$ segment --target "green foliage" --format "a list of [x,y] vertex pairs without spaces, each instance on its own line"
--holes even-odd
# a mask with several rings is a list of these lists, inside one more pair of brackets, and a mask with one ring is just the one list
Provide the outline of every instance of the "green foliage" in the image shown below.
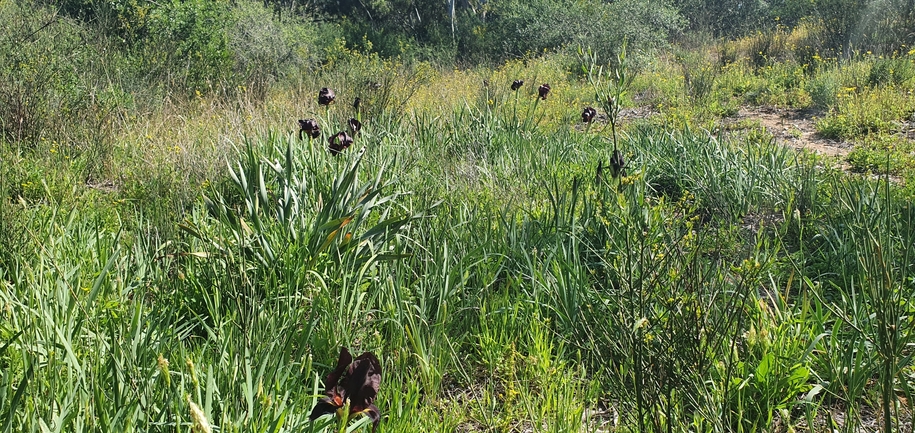
[[842,84],[836,74],[825,72],[817,74],[805,83],[805,90],[809,93],[813,105],[821,109],[833,107],[837,104],[839,92]]
[[717,36],[737,36],[757,27],[765,18],[766,3],[759,1],[744,2],[736,0],[717,1],[695,0],[677,0],[672,3],[677,7],[683,16],[687,18],[691,29],[711,32]]
[[[804,309],[793,310],[780,299],[761,299],[757,305],[758,322],[752,323],[744,335],[745,343],[744,348],[748,353],[747,362],[738,362],[734,367],[728,404],[733,411],[730,420],[735,431],[757,431],[773,423],[774,417],[791,412],[805,403],[801,396],[812,390],[810,364],[812,352],[811,341],[819,340],[820,336],[804,335],[808,332],[796,325],[806,321],[807,317],[794,317],[795,311],[805,314]],[[816,395],[814,391],[805,397],[809,400]],[[766,303],[771,301],[773,308]],[[780,308],[789,308],[785,312]]]
[[915,171],[915,160],[912,153],[915,149],[915,143],[897,135],[881,134],[874,134],[856,142],[855,148],[849,153],[847,160],[855,171],[867,173],[886,173],[894,175],[903,175]]
[[867,84],[872,87],[885,86],[903,86],[909,83],[915,76],[915,59],[910,56],[902,57],[894,57],[887,58],[880,58],[873,63],[867,77]]
[[693,103],[701,104],[705,102],[707,97],[711,94],[718,74],[720,73],[720,69],[706,59],[702,53],[687,53],[677,58],[679,64],[682,72],[686,94],[691,99]]
[[886,89],[866,89],[860,90],[854,87],[840,89],[837,96],[838,100],[837,105],[827,116],[817,121],[816,126],[819,133],[825,137],[836,139],[848,139],[864,136],[873,133],[886,133],[894,130],[898,122],[904,119],[915,110],[913,96]]
[[[552,2],[530,2],[509,0],[488,6],[491,16],[487,18],[484,34],[487,40],[488,52],[495,58],[518,57],[539,53],[546,49],[554,49],[568,44],[607,48],[621,46],[625,40],[632,52],[639,53],[665,46],[669,35],[677,31],[681,23],[677,12],[664,2],[650,4],[643,0],[631,0],[608,3],[576,2],[572,1]],[[607,52],[612,57],[619,53]]]
[[99,120],[93,127],[103,129],[106,125],[106,115],[112,108],[103,92],[98,99],[91,98],[104,90],[95,87],[91,77],[83,73],[83,68],[89,67],[91,59],[96,53],[80,41],[86,36],[79,27],[49,10],[42,8],[31,9],[14,2],[4,2],[0,7],[0,19],[9,24],[0,28],[0,49],[4,53],[0,65],[0,129],[3,139],[32,147],[42,138],[65,136],[71,129],[84,127],[83,121],[73,126],[73,118],[85,120],[87,124],[94,120]]
[[859,0],[817,0],[815,4],[816,16],[822,28],[823,46],[825,50],[839,56],[847,53],[850,47],[855,30],[865,13],[868,2]]
[[231,26],[227,26],[227,48],[232,54],[233,60],[232,77],[247,87],[257,100],[262,100],[271,86],[278,81],[295,73],[305,67],[311,67],[317,61],[319,52],[315,43],[315,26],[304,19],[295,16],[279,19],[267,9],[256,2],[238,2],[231,12]]
[[[850,181],[837,184],[838,211],[831,216],[825,226],[831,253],[846,260],[839,272],[837,284],[825,287],[808,280],[804,282],[848,333],[850,340],[863,343],[875,353],[865,361],[842,355],[844,373],[858,367],[859,380],[869,371],[878,377],[878,390],[883,430],[892,430],[898,415],[896,389],[902,388],[907,396],[911,394],[910,378],[900,374],[912,366],[912,356],[910,351],[912,323],[910,299],[915,295],[910,258],[913,252],[912,208],[907,202],[896,200],[888,182],[876,185],[858,181]],[[834,388],[829,391],[848,398],[841,389]],[[841,225],[842,230],[833,230]]]
[[540,53],[547,49],[555,49],[570,41],[567,36],[581,34],[584,25],[578,19],[585,14],[584,3],[572,2],[554,2],[545,0],[532,2],[520,1],[509,1],[499,2],[490,6],[493,23],[487,27],[485,31],[491,45],[488,50],[498,58],[517,57]]
[[168,89],[186,89],[204,91],[213,90],[221,91],[224,84],[230,78],[232,57],[227,48],[226,29],[231,23],[230,6],[226,1],[181,1],[149,2],[133,0],[119,0],[107,2],[99,2],[83,0],[69,0],[60,6],[61,13],[79,19],[88,27],[93,26],[106,37],[110,38],[129,54],[134,64],[135,73],[145,77],[148,83],[156,82]]
[[166,2],[151,9],[144,25],[147,35],[135,49],[133,56],[143,64],[157,80],[161,80],[168,88],[184,89],[201,92],[219,92],[232,88],[234,78],[232,74],[233,58],[228,46],[226,28],[232,24],[228,2],[195,0]]
[[885,54],[891,54],[913,42],[911,31],[915,22],[915,12],[909,2],[893,0],[864,1],[860,0],[818,0],[812,3],[812,18],[818,23],[822,50],[834,57],[849,57],[854,50],[869,51]]
[[[456,4],[426,0],[413,1],[403,0],[376,0],[365,2],[320,0],[317,4],[318,8],[331,16],[340,17],[343,35],[348,41],[357,44],[364,39],[370,42],[376,51],[386,57],[414,53],[414,49],[420,52],[422,47],[429,47],[429,51],[447,50],[453,42],[453,34],[451,27],[453,15],[450,7]],[[368,49],[358,45],[351,48]]]
[[[814,27],[755,34],[709,51],[705,45],[653,57],[649,48],[663,45],[680,21],[671,9],[640,1],[543,4],[564,28],[558,33],[543,12],[517,2],[455,4],[455,15],[438,3],[336,2],[354,21],[319,27],[284,0],[272,11],[252,2],[71,2],[30,14],[32,3],[0,4],[6,31],[30,56],[4,58],[5,89],[36,89],[37,131],[28,139],[0,138],[0,428],[6,431],[178,431],[340,431],[331,421],[307,419],[341,345],[378,354],[384,370],[378,401],[384,431],[584,431],[613,430],[652,432],[683,430],[709,432],[801,430],[827,419],[832,429],[852,431],[864,424],[865,406],[879,406],[885,430],[903,427],[901,405],[912,409],[912,216],[910,187],[822,168],[830,161],[785,148],[756,120],[721,121],[744,105],[818,106],[829,111],[821,125],[864,140],[848,157],[856,169],[900,174],[910,185],[911,141],[895,132],[912,113],[907,63],[871,55],[825,60],[798,43],[821,37]],[[498,67],[457,70],[438,64],[387,59],[378,52],[448,58],[469,45],[490,62],[505,56],[526,56]],[[364,121],[354,147],[335,157],[324,144],[352,116]],[[294,130],[296,117],[316,118],[326,136],[299,141]],[[545,44],[600,46],[607,63],[591,52],[539,54]],[[594,170],[618,151],[627,162],[625,175]],[[512,24],[532,40],[498,40],[499,22]],[[322,86],[337,90],[337,104],[317,108],[314,97]],[[592,105],[603,110],[590,125],[579,124],[579,109]],[[61,83],[33,81],[25,72],[40,74],[41,60]],[[802,10],[798,2],[769,2],[771,10]],[[536,97],[542,82],[553,88],[545,101]],[[347,429],[367,431],[363,417]],[[526,83],[514,92],[507,86],[517,78]]]
[[435,60],[445,62],[496,64],[507,59],[541,55],[544,51],[579,45],[613,47],[627,41],[633,53],[647,52],[666,45],[669,37],[678,31],[683,23],[676,10],[666,2],[650,2],[646,0],[627,0],[619,2],[535,1],[502,0],[487,2],[451,2],[444,4],[426,1],[403,2],[397,0],[352,4],[326,3],[322,8],[329,13],[346,17],[342,24],[345,37],[354,47],[364,51],[368,49],[362,39],[370,41],[372,49],[385,56],[415,56],[422,60]]
[[[358,172],[361,154],[350,164],[345,165],[341,174],[332,179],[319,177],[320,163],[314,150],[303,156],[294,153],[292,141],[276,140],[267,155],[261,155],[252,144],[248,143],[242,160],[230,166],[229,173],[232,183],[232,195],[241,199],[238,204],[216,191],[213,198],[206,198],[208,213],[223,226],[209,229],[204,221],[196,221],[182,228],[215,248],[214,253],[226,261],[225,266],[231,268],[240,260],[256,266],[250,278],[257,281],[275,272],[288,278],[297,273],[304,275],[322,269],[327,261],[338,262],[343,266],[366,270],[373,263],[398,257],[398,252],[387,250],[400,231],[416,217],[390,215],[391,209],[384,205],[397,199],[398,194],[382,195],[389,186],[384,184],[385,166],[379,167],[374,181],[359,183]],[[283,156],[283,161],[269,162],[276,156]],[[311,176],[300,174],[307,169]]]
[[718,37],[735,38],[755,33],[764,37],[757,39],[756,53],[764,52],[774,41],[768,36],[782,29],[806,28],[814,31],[801,47],[811,52],[834,57],[849,57],[857,50],[891,54],[912,43],[915,36],[911,32],[915,18],[915,8],[906,0],[879,0],[875,1],[857,0],[796,0],[756,1],[747,2],[737,1],[677,0],[674,4],[683,16],[689,19],[689,29],[700,32],[708,32]]
[[[384,122],[401,116],[406,112],[410,101],[421,87],[427,84],[435,75],[435,71],[430,63],[422,62],[405,64],[383,59],[376,53],[367,53],[347,48],[344,40],[339,39],[325,49],[324,55],[325,59],[323,80],[321,86],[337,89],[346,89],[346,94],[340,93],[339,103],[329,107],[325,114],[329,116],[325,121],[343,124],[351,117],[357,117],[365,122]],[[313,102],[309,105],[314,106],[316,92],[305,96]],[[357,109],[352,106],[356,98],[360,98],[360,107]]]
[[192,1],[147,2],[132,0],[105,2],[72,0],[60,5],[61,14],[79,19],[82,27],[111,42],[109,49],[120,51],[131,60],[118,66],[118,74],[130,73],[130,81],[139,81],[158,92],[176,92],[191,96],[198,92],[222,95],[248,91],[259,100],[265,96],[266,86],[288,74],[295,68],[315,62],[317,47],[307,45],[318,39],[309,20],[296,15],[283,18],[258,2]]

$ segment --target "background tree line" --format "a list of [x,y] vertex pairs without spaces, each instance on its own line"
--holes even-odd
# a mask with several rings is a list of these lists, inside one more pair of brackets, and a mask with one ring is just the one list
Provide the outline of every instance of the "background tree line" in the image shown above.
[[142,101],[160,100],[163,95],[232,94],[242,91],[253,98],[263,98],[272,83],[297,75],[305,68],[319,67],[349,52],[370,53],[379,57],[462,67],[498,63],[571,47],[594,47],[610,59],[625,40],[633,57],[646,56],[671,44],[696,38],[736,38],[749,34],[770,35],[804,26],[805,57],[842,58],[865,50],[880,54],[907,53],[915,41],[915,0],[501,0],[24,0],[0,3],[0,123],[0,132],[13,141],[36,139],[35,131],[66,127],[65,117],[80,112],[100,113],[91,131],[103,131],[106,117]]
[[[295,60],[295,44],[344,39],[348,47],[387,56],[462,64],[495,63],[569,45],[588,45],[607,49],[626,41],[634,51],[650,51],[689,34],[701,33],[717,37],[735,38],[749,33],[771,31],[778,27],[811,26],[817,49],[846,56],[854,49],[890,53],[915,43],[915,0],[484,0],[261,0],[272,15],[259,15],[250,3],[242,0],[174,0],[168,1],[126,0],[40,0],[40,5],[59,10],[60,14],[90,25],[127,48],[141,50],[156,47],[157,52],[146,56],[169,66],[172,59],[184,59],[195,54],[197,69],[228,69],[246,76],[264,69],[263,64],[251,69],[251,63],[267,63],[268,75],[277,75],[282,63]],[[295,27],[312,29],[311,38],[284,41]],[[280,52],[252,53],[245,50],[264,50],[264,45],[276,46]],[[187,77],[195,86],[202,77]]]

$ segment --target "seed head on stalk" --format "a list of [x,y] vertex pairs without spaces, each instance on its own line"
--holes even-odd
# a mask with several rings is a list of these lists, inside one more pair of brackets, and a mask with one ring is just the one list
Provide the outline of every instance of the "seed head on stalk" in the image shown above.
[[625,176],[625,172],[626,164],[625,160],[622,154],[618,149],[614,149],[613,153],[611,157],[610,162],[611,174],[613,178],[618,178],[620,175]]

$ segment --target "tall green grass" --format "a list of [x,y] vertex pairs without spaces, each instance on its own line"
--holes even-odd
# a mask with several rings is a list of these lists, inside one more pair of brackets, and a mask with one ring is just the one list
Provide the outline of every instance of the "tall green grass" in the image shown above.
[[[176,213],[160,212],[153,221],[114,203],[119,193],[72,193],[57,201],[49,191],[18,199],[20,186],[1,178],[4,247],[0,256],[0,429],[7,431],[202,431],[204,423],[222,431],[332,431],[333,421],[306,419],[342,346],[376,352],[384,370],[379,398],[383,431],[747,431],[827,428],[851,431],[878,418],[884,430],[899,429],[912,414],[911,203],[888,181],[855,178],[820,167],[821,160],[785,149],[764,135],[734,136],[644,122],[616,125],[573,126],[579,107],[572,106],[585,83],[553,81],[554,94],[539,103],[530,87],[513,94],[496,87],[474,87],[432,109],[423,105],[431,90],[397,75],[378,78],[399,90],[366,107],[364,128],[353,147],[334,158],[320,141],[300,141],[274,118],[315,116],[330,134],[352,113],[343,101],[359,93],[368,70],[327,73],[327,80],[338,80],[338,106],[320,110],[282,105],[199,108],[204,116],[229,109],[225,118],[242,119],[247,111],[262,116],[213,141],[199,162],[213,177],[182,189],[194,196]],[[626,157],[628,172],[617,178],[596,170],[618,150]],[[513,73],[563,78],[560,72],[519,67]],[[166,141],[193,149],[187,134],[171,131]],[[46,184],[54,192],[54,178],[17,165]],[[368,59],[379,75],[400,71]],[[315,95],[304,81],[295,96]],[[368,430],[362,418],[350,430]],[[172,230],[158,230],[164,216]]]

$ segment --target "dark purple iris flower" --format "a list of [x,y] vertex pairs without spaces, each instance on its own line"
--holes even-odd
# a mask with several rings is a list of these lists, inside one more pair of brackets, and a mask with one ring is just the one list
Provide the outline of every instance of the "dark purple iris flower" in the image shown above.
[[318,100],[319,105],[327,106],[333,103],[335,99],[335,95],[334,91],[330,89],[325,87],[319,91]]
[[355,118],[350,118],[348,122],[348,126],[350,130],[354,137],[361,129],[361,125],[362,126],[361,122]]
[[542,100],[546,100],[547,96],[550,92],[551,88],[549,84],[544,83],[540,87],[539,85],[538,92],[539,96]]
[[327,377],[325,383],[325,397],[320,400],[313,409],[309,417],[312,421],[326,414],[339,414],[349,400],[349,414],[345,414],[348,419],[355,415],[364,414],[373,420],[373,433],[380,422],[380,411],[373,403],[377,395],[381,380],[381,366],[376,356],[370,352],[365,352],[353,360],[347,348],[342,347],[336,367]]
[[311,119],[299,119],[300,130],[299,134],[300,141],[303,137],[303,135],[307,135],[312,138],[316,138],[320,136],[320,127],[315,119]]
[[342,131],[328,138],[329,147],[331,154],[335,156],[339,154],[346,149],[352,145],[354,140],[351,136],[344,131]]

